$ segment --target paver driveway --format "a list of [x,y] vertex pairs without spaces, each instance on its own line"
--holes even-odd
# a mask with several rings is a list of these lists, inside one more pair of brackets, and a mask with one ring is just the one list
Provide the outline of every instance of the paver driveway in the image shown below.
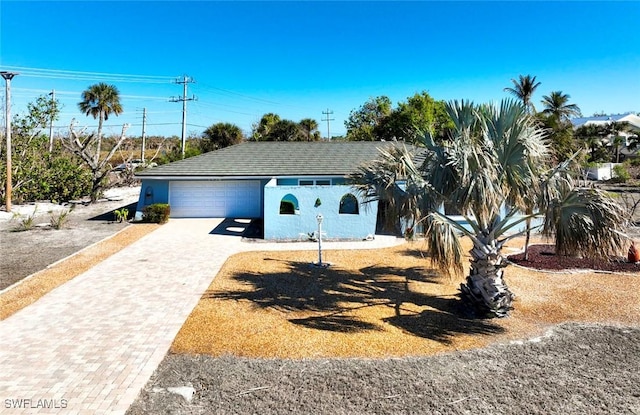
[[[210,233],[213,229],[220,230],[222,221],[218,219],[172,220],[172,221],[48,294],[35,303],[0,322],[0,413],[122,414],[126,411],[166,354],[176,334],[229,255],[242,251],[267,250],[317,249],[317,243],[288,244],[248,243],[233,235],[235,228],[231,226],[228,231]],[[397,244],[396,238],[379,238],[372,242],[326,243],[324,248],[372,248]]]

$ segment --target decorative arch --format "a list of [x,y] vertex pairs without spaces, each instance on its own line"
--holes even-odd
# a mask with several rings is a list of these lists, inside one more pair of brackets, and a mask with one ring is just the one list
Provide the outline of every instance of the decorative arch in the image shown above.
[[340,201],[339,214],[359,214],[359,206],[357,198],[352,194],[348,193],[343,196]]
[[291,194],[286,194],[281,200],[279,213],[282,215],[292,215],[300,213],[298,200],[295,196]]

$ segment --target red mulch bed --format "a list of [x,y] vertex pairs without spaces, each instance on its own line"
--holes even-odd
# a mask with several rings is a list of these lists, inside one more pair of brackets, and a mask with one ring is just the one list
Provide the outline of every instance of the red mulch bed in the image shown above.
[[508,256],[509,261],[521,266],[541,270],[550,270],[557,271],[561,270],[578,269],[605,271],[615,272],[640,273],[640,263],[629,263],[626,258],[620,257],[612,258],[608,261],[600,259],[590,259],[562,256],[555,255],[555,249],[554,245],[544,244],[540,245],[531,245],[529,248],[529,260],[525,262],[523,253]]

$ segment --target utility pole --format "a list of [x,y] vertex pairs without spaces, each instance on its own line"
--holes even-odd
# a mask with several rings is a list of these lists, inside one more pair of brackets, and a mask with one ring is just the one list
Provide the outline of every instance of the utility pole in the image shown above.
[[322,112],[323,115],[326,115],[326,118],[321,120],[327,122],[327,140],[331,140],[330,131],[330,121],[334,121],[336,119],[330,117],[333,113],[333,111],[330,111],[328,108],[327,110]]
[[4,71],[0,71],[0,75],[5,79],[6,87],[6,142],[6,190],[5,194],[6,210],[7,212],[11,212],[12,190],[12,165],[11,126],[10,101],[10,83],[14,76],[18,75],[20,73]]
[[184,75],[181,80],[179,77],[174,83],[179,84],[183,84],[183,94],[182,98],[172,97],[169,102],[183,102],[182,121],[182,129],[181,152],[183,160],[185,155],[186,135],[186,127],[187,101],[196,100],[196,97],[187,98],[187,84],[196,82],[194,79]]
[[142,139],[141,156],[141,160],[144,166],[146,163],[145,157],[146,137],[146,106],[143,110],[142,131]]
[[[52,153],[53,149],[53,113],[50,114],[49,139],[49,153]],[[52,111],[55,105],[55,89],[54,88],[50,94],[52,96],[51,103],[51,107]]]

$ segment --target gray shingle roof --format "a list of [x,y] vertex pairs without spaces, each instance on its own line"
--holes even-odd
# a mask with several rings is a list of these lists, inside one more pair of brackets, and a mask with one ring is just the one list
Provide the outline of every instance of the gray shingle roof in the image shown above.
[[402,143],[381,142],[246,142],[197,156],[142,171],[135,175],[140,178],[201,177],[244,177],[323,176],[346,176],[356,170],[359,165],[379,157],[379,148],[401,144]]

